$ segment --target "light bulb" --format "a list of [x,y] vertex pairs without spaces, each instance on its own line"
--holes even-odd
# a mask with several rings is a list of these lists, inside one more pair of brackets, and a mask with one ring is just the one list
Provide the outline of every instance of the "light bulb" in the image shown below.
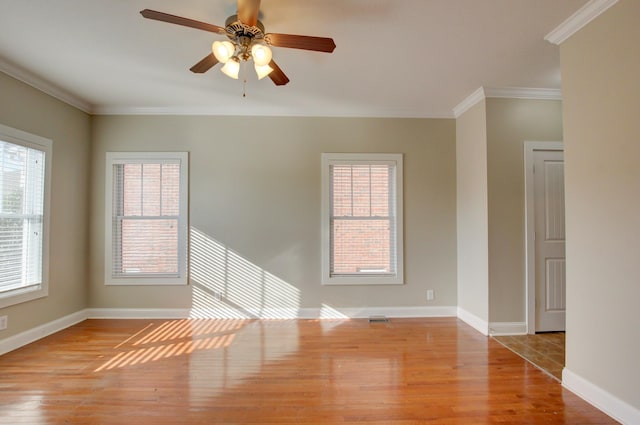
[[260,65],[254,64],[255,70],[257,74],[259,80],[269,75],[273,70],[273,68],[268,65]]
[[235,46],[229,41],[215,41],[212,45],[212,51],[217,60],[222,63],[227,63],[232,56],[235,52]]
[[238,79],[239,72],[240,66],[238,61],[237,58],[233,57],[229,59],[221,69],[222,72],[226,75],[234,79]]
[[272,53],[269,47],[265,45],[259,44],[254,44],[251,49],[251,54],[253,58],[255,65],[260,66],[268,65],[272,58]]

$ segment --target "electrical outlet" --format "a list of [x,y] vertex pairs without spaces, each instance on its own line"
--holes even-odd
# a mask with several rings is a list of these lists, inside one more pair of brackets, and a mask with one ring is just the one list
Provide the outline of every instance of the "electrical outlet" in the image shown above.
[[4,330],[7,329],[8,325],[8,316],[4,315],[6,316],[0,316],[0,330]]
[[429,289],[431,290],[427,290],[427,301],[431,301],[434,300],[434,290]]

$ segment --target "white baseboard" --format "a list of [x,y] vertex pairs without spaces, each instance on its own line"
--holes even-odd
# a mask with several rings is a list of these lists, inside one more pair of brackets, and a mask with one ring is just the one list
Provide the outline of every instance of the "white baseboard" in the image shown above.
[[456,317],[456,307],[445,306],[441,307],[373,307],[351,308],[339,308],[324,306],[320,308],[268,308],[270,309],[240,311],[235,309],[216,308],[196,309],[89,309],[88,318],[108,318],[115,319],[138,318],[156,319],[165,318],[200,318],[223,319],[332,319],[365,318],[372,316],[385,316],[390,318],[431,317]]
[[92,319],[173,319],[190,318],[190,309],[129,309],[107,308],[91,308],[87,310],[87,318]]
[[623,401],[575,373],[564,367],[562,375],[562,385],[566,388],[605,413],[623,424],[640,424],[640,410]]
[[457,310],[457,317],[461,320],[480,332],[487,337],[489,334],[489,324],[488,322],[469,312],[462,308],[458,307]]
[[[344,318],[367,318],[373,316],[385,316],[389,318],[417,318],[440,317],[456,317],[457,308],[453,306],[417,306],[413,307],[373,307],[351,308],[329,308],[332,310],[344,316]],[[315,313],[309,318],[332,318],[330,313],[328,315],[325,307],[320,309],[304,309]]]
[[7,353],[87,319],[173,319],[196,318],[236,319],[248,318],[271,319],[333,319],[366,318],[370,316],[385,316],[389,318],[456,317],[456,307],[451,306],[433,307],[374,307],[352,308],[335,308],[327,306],[321,308],[283,309],[271,309],[252,312],[239,313],[235,310],[217,309],[129,309],[93,308],[85,309],[64,317],[13,336],[0,340],[0,355]]
[[493,336],[523,335],[527,334],[527,327],[525,322],[489,322],[489,334]]
[[0,341],[0,355],[2,355],[62,330],[87,319],[87,310],[82,310],[36,327],[7,338]]

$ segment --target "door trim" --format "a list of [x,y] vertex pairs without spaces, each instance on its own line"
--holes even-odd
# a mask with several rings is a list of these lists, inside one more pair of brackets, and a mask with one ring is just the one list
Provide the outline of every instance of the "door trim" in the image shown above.
[[535,300],[536,296],[535,277],[535,219],[534,196],[534,151],[564,151],[564,146],[562,142],[554,142],[524,141],[525,202],[525,263],[526,325],[528,334],[533,334],[537,331],[535,329],[536,317]]

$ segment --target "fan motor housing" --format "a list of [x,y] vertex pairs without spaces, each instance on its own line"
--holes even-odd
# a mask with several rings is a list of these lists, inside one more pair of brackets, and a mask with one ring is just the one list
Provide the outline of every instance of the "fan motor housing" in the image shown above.
[[265,34],[265,28],[261,21],[257,20],[256,26],[250,26],[240,22],[237,15],[232,15],[227,18],[225,22],[225,30],[229,38],[234,41],[241,37],[248,37],[252,39],[263,39]]

